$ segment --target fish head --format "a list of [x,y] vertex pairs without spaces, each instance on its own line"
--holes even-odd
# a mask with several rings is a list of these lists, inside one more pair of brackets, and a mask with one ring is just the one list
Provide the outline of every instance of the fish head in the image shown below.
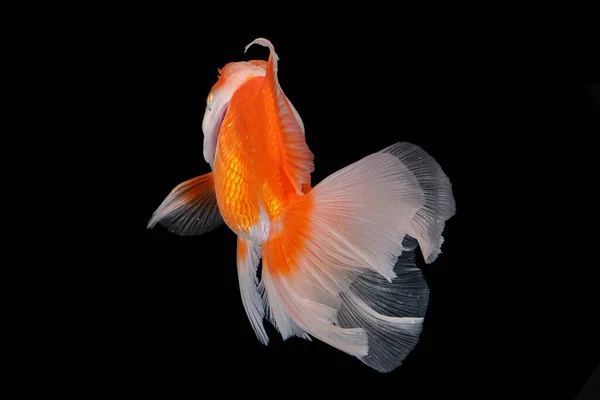
[[265,76],[266,70],[267,62],[262,60],[251,60],[253,61],[233,62],[229,63],[219,70],[219,76],[217,81],[210,90],[206,100],[206,106],[202,124],[202,130],[204,135],[203,150],[205,161],[209,163],[214,169],[214,162],[220,129],[223,121],[227,113],[229,103],[232,96],[239,87],[248,80],[258,76]]

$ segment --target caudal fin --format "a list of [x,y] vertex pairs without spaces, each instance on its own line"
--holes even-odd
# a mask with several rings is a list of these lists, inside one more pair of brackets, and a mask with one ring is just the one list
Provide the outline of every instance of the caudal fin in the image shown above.
[[414,176],[418,183],[423,195],[423,203],[412,220],[409,232],[411,236],[417,239],[426,263],[433,263],[441,251],[441,246],[444,240],[442,234],[445,226],[445,222],[455,214],[456,209],[452,191],[451,182],[437,162],[421,148],[413,144],[404,142],[394,144],[380,152],[393,154],[403,163]]
[[[409,237],[414,234],[419,241],[430,246],[423,255],[429,259],[441,243],[434,243],[438,229],[427,225],[448,217],[446,202],[453,201],[451,192],[431,190],[441,178],[439,174],[428,176],[424,164],[435,161],[405,144],[400,143],[385,150],[368,156],[327,177],[297,202],[290,205],[273,225],[268,239],[263,244],[263,276],[270,315],[284,338],[298,333],[311,335],[359,359],[378,371],[387,372],[399,366],[418,341],[428,300],[428,288],[414,261],[415,240]],[[430,236],[421,232],[434,232]],[[448,199],[434,198],[443,195]],[[434,214],[441,207],[442,213]]]
[[381,372],[389,372],[399,367],[418,342],[429,299],[429,290],[420,270],[416,267],[414,247],[408,244],[415,240],[407,235],[404,242],[407,247],[402,253],[393,269],[396,277],[390,282],[374,271],[367,272],[359,276],[345,292],[341,293],[342,304],[338,312],[338,321],[343,328],[363,328],[367,334],[369,347],[368,354],[360,359],[367,365]]

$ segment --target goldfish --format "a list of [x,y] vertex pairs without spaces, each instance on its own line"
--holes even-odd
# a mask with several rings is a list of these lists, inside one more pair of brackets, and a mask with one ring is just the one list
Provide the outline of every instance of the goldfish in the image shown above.
[[293,337],[319,340],[358,359],[371,368],[386,374],[399,367],[419,341],[429,300],[429,288],[415,261],[418,247],[426,263],[432,263],[440,255],[446,221],[454,215],[456,209],[451,182],[435,159],[418,146],[407,142],[398,142],[340,169],[313,186],[314,157],[305,140],[305,126],[297,110],[281,88],[278,78],[279,58],[271,41],[259,37],[246,46],[261,45],[269,50],[268,60],[230,62],[220,69],[218,78],[208,94],[202,124],[204,161],[210,165],[211,172],[180,183],[169,193],[149,219],[148,229],[160,224],[178,235],[202,235],[224,224],[237,235],[236,261],[241,301],[258,341],[266,346],[269,341],[264,322],[271,323],[284,340]]

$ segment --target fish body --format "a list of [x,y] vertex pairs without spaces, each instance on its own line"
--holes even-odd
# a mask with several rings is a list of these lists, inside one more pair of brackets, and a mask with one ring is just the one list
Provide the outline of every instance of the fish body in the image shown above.
[[[294,336],[319,339],[357,358],[378,371],[389,372],[398,367],[418,342],[428,302],[428,287],[415,263],[415,252],[418,245],[427,263],[433,262],[441,251],[445,223],[456,211],[449,179],[434,159],[416,145],[399,142],[368,156],[332,174],[313,188],[311,181],[315,158],[306,143],[304,125],[300,116],[281,88],[277,79],[278,57],[270,40],[259,38],[248,45],[258,44],[269,48],[269,61],[258,60],[230,63],[221,69],[219,78],[209,93],[202,126],[204,134],[203,154],[213,171],[182,183],[173,190],[153,214],[148,226],[160,223],[179,235],[198,235],[209,231],[224,223],[237,235],[237,268],[242,302],[259,341],[266,345],[269,340],[262,321],[268,319],[285,339]],[[257,269],[262,258],[262,275],[257,279]]]
[[[243,70],[247,73],[238,78],[240,82],[229,100],[227,110],[218,131],[218,139],[214,162],[215,191],[220,211],[227,225],[238,235],[259,245],[268,238],[272,221],[277,220],[289,203],[295,201],[304,194],[303,189],[310,185],[310,173],[314,170],[312,153],[307,147],[302,129],[289,102],[280,89],[273,71],[276,64],[273,54],[268,65],[261,65],[256,63]],[[218,86],[210,95],[213,99],[220,95]],[[231,79],[228,75],[223,75],[221,79]],[[212,111],[207,109],[207,116]]]

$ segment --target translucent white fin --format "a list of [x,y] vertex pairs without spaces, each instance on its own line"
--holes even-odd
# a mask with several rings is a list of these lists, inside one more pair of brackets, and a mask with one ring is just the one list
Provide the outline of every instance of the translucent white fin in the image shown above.
[[456,209],[450,181],[437,162],[421,148],[409,143],[404,142],[395,144],[381,151],[381,153],[390,153],[397,157],[412,173],[418,182],[425,201],[423,205],[418,211],[411,224],[409,234],[418,240],[424,258],[427,263],[433,262],[441,251],[441,247],[444,240],[442,234],[447,220],[455,214]]
[[268,336],[264,328],[263,321],[265,310],[263,303],[261,291],[265,290],[263,286],[259,286],[259,282],[257,276],[257,270],[261,256],[261,246],[255,243],[238,236],[237,247],[237,267],[240,291],[243,305],[246,312],[259,341],[263,344],[267,345],[269,340]]
[[[263,275],[270,306],[273,313],[273,320],[284,340],[294,335],[309,339],[307,333],[349,354],[357,356],[363,356],[367,354],[367,336],[363,330],[354,328],[347,329],[336,326],[336,314],[337,310],[321,302],[312,300],[312,297],[302,290],[305,283],[297,279],[288,279],[272,274],[268,266],[268,261],[264,261]],[[271,251],[278,252],[277,245],[267,248]]]
[[302,119],[293,104],[287,97],[284,93],[282,89],[281,92],[282,96],[283,94],[284,100],[289,106],[296,120],[296,121],[302,132],[305,136],[305,128]]
[[425,280],[415,263],[414,246],[407,245],[406,241],[416,242],[407,236],[405,240],[405,250],[394,267],[396,277],[390,282],[371,270],[363,274],[354,281],[348,290],[341,294],[342,304],[337,315],[340,326],[346,328],[362,328],[368,333],[368,354],[360,359],[367,365],[381,372],[389,372],[399,367],[418,342],[423,320],[428,305],[429,293]]
[[294,336],[297,336],[304,339],[311,340],[310,336],[301,328],[297,324],[286,312],[284,308],[278,292],[273,287],[268,294],[266,287],[272,285],[271,278],[268,271],[263,267],[262,275],[263,279],[260,283],[260,289],[262,290],[263,298],[263,303],[266,313],[265,318],[278,330],[284,341]]
[[390,154],[375,153],[332,174],[312,189],[310,199],[314,199],[314,210],[312,223],[316,236],[325,244],[333,239],[340,246],[352,251],[352,267],[368,268],[378,272],[390,281],[394,276],[393,267],[403,248],[402,243],[412,219],[424,203],[423,194],[414,176],[398,158]]
[[172,232],[182,236],[193,235],[199,235],[212,230],[224,223],[218,207],[214,187],[213,172],[193,178],[176,186],[164,200],[153,214],[146,227],[153,228],[158,222]]
[[[337,315],[342,303],[340,293],[345,292],[359,275],[371,270],[391,282],[397,276],[393,269],[398,257],[404,249],[402,243],[413,217],[424,203],[419,185],[414,176],[395,155],[384,153],[375,153],[329,176],[298,201],[289,205],[279,219],[273,222],[269,238],[263,245],[263,274],[267,295],[278,326],[286,325],[287,316],[307,333],[349,354],[362,358],[368,355],[368,332],[362,327],[340,327]],[[353,298],[352,291],[349,295],[351,309],[360,311],[363,318],[377,318]],[[386,295],[376,292],[371,297]],[[369,328],[375,324],[366,324]]]

